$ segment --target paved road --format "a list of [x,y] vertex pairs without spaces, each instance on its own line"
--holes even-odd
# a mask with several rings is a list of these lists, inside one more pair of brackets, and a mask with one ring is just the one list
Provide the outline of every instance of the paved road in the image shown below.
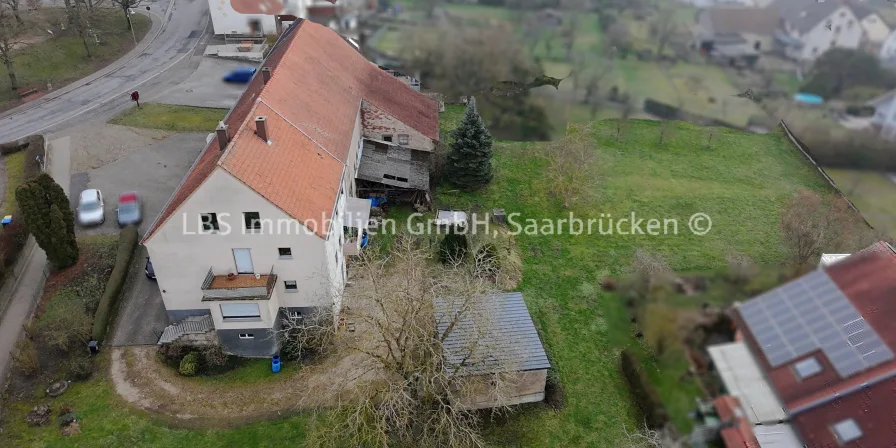
[[120,68],[60,96],[34,106],[27,104],[0,120],[0,141],[10,141],[32,134],[57,130],[65,127],[72,118],[89,116],[90,112],[110,106],[118,106],[129,101],[128,93],[159,78],[160,74],[191,54],[203,36],[209,19],[208,2],[201,0],[164,0],[150,4],[154,22],[161,22],[161,33],[156,37],[149,35],[144,39],[154,39],[149,46]]

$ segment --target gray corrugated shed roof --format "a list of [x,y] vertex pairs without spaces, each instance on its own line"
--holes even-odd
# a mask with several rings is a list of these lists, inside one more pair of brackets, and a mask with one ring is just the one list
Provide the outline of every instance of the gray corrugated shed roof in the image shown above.
[[[434,299],[435,315],[439,336],[448,333],[443,343],[443,347],[447,369],[458,368],[458,374],[465,375],[548,369],[550,365],[521,293],[515,292],[484,297],[464,303],[461,299]],[[460,317],[454,318],[459,311]]]
[[778,8],[781,13],[781,17],[802,33],[809,31],[843,5],[839,0],[829,0],[822,2],[815,0],[777,0],[772,6]]
[[362,156],[356,178],[398,187],[422,190],[429,190],[429,164],[421,159],[428,159],[428,154],[423,152],[385,143],[381,144],[365,139],[363,146]]

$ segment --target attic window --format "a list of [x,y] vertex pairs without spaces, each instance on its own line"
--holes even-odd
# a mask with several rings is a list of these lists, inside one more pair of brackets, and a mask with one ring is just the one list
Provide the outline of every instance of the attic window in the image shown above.
[[389,142],[390,144],[393,140],[393,136],[391,135],[383,135],[382,140],[385,142]]
[[794,371],[798,379],[802,380],[818,374],[822,371],[822,367],[815,357],[811,357],[793,365]]
[[398,143],[401,145],[408,145],[409,139],[409,135],[405,134],[399,134],[398,137]]
[[832,429],[840,443],[845,444],[857,440],[862,437],[863,433],[854,419],[845,419],[833,425]]

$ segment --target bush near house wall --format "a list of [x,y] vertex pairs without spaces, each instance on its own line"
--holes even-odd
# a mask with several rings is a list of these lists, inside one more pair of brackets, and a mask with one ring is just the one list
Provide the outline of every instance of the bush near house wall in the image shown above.
[[138,241],[138,235],[136,226],[128,226],[121,231],[119,239],[115,265],[109,278],[95,314],[92,335],[93,339],[99,342],[103,340],[110,320],[113,309],[126,279],[131,259]]
[[646,421],[647,426],[651,429],[660,429],[666,426],[669,421],[669,416],[659,397],[658,393],[643,372],[641,364],[638,359],[630,350],[626,349],[621,352],[621,367],[623,375],[626,379],[635,402],[641,410]]

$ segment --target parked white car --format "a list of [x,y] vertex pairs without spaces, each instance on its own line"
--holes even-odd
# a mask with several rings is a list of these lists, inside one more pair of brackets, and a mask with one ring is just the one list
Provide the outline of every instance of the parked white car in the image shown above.
[[81,225],[85,226],[98,225],[103,223],[105,219],[103,196],[99,190],[95,189],[88,189],[81,193],[77,210],[78,220]]

